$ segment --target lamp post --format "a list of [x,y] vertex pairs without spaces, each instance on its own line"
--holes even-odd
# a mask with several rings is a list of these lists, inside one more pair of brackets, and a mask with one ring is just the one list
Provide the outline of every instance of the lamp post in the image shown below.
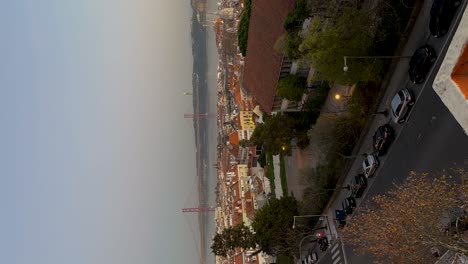
[[[295,228],[295,224],[296,218],[303,218],[320,217],[325,217],[327,222],[327,226],[330,226],[329,221],[328,215],[304,215],[300,216],[294,216],[293,228]],[[305,238],[312,236],[315,236],[315,232],[314,234],[308,235],[301,239],[299,247],[300,255],[300,260],[302,260],[302,244]]]
[[302,260],[302,244],[305,239],[305,238],[310,237],[315,235],[316,234],[311,234],[309,235],[308,235],[301,239],[299,249],[300,253],[299,251],[300,255],[300,260]]
[[409,58],[412,56],[344,56],[344,64],[343,71],[346,72],[348,71],[347,60],[348,58],[359,59],[386,59],[403,58]]
[[325,217],[327,221],[327,225],[329,226],[329,224],[328,215],[303,215],[299,216],[294,216],[293,226],[292,226],[294,230],[295,226],[296,218],[304,218],[319,217]]

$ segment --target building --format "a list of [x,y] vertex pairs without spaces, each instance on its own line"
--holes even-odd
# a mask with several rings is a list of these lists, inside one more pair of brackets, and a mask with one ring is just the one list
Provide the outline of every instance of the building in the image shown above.
[[466,133],[468,132],[468,45],[468,12],[465,10],[444,59],[442,64],[434,81],[433,86],[435,91]]
[[257,0],[252,2],[252,6],[248,38],[248,43],[244,69],[243,86],[251,93],[263,112],[270,113],[275,110],[295,107],[294,104],[283,105],[283,99],[276,96],[276,90],[278,82],[280,78],[290,74],[293,62],[287,59],[281,54],[274,49],[275,44],[279,37],[286,33],[283,26],[283,22],[288,13],[294,9],[295,5],[295,0]]

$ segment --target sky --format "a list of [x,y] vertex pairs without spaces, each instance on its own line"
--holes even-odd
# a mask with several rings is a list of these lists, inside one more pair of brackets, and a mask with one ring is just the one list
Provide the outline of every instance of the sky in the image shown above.
[[197,206],[189,203],[195,177],[195,150],[192,120],[183,119],[183,113],[192,113],[192,97],[180,95],[191,88],[192,62],[190,28],[191,9],[189,0],[16,0],[2,2],[0,10],[0,236],[0,263],[34,264],[179,263],[196,263],[196,248],[186,218],[180,211],[183,206]]

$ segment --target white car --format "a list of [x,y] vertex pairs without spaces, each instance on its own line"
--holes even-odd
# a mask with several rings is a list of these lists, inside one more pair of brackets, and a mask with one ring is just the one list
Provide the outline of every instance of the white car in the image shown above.
[[371,154],[367,155],[362,164],[364,172],[365,177],[368,178],[372,176],[375,172],[379,165],[379,162],[377,156],[374,154]]
[[414,99],[409,90],[405,88],[397,92],[397,93],[394,97],[391,102],[391,112],[392,120],[396,123],[402,123],[407,119],[405,118],[408,113],[410,108],[414,105]]

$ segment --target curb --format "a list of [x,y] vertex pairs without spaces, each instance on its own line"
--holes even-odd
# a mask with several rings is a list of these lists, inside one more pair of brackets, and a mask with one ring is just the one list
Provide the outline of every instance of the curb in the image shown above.
[[[411,32],[415,24],[416,19],[419,15],[423,5],[424,0],[416,0],[416,2],[407,24],[403,32],[394,54],[396,56],[400,55],[407,41],[407,37]],[[376,112],[380,105],[381,105],[388,86],[388,84],[396,69],[398,63],[398,59],[393,59],[388,68],[387,72],[382,80],[378,97],[375,103],[371,108],[371,112]],[[375,116],[370,116],[367,120],[363,128],[360,136],[355,145],[351,154],[351,156],[356,156],[363,145],[364,140],[368,137],[371,127],[374,122]],[[336,186],[342,186],[349,172],[353,163],[355,162],[356,158],[354,158],[347,161],[343,167],[342,171],[339,173],[341,174],[337,181]],[[335,200],[339,192],[340,191],[334,191],[327,204],[324,208],[322,212],[327,212]]]

